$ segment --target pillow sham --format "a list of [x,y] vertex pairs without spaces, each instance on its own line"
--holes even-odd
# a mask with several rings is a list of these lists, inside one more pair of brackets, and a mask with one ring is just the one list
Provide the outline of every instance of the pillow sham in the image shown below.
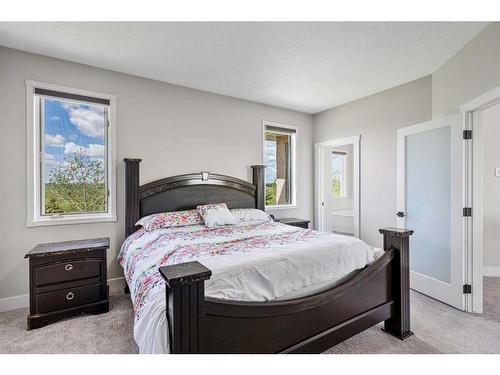
[[265,212],[261,210],[253,208],[240,208],[238,209],[231,209],[230,211],[237,220],[241,222],[254,221],[272,221],[269,215]]
[[197,210],[201,216],[207,227],[214,227],[228,225],[236,224],[237,220],[231,213],[224,202],[217,204],[213,204],[201,205],[197,207]]
[[150,231],[162,228],[166,228],[192,225],[203,224],[203,220],[198,211],[196,210],[187,210],[183,211],[179,211],[153,214],[142,218],[135,224],[142,226],[145,230]]

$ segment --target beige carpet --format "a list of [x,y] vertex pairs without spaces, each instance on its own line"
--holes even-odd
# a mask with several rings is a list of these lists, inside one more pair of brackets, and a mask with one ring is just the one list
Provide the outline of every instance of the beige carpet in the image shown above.
[[[381,331],[378,325],[328,350],[327,353],[500,353],[500,278],[485,278],[485,291],[484,314],[478,315],[464,313],[413,291],[411,297],[412,329],[416,334],[403,342]],[[111,309],[109,313],[96,316],[86,316],[68,319],[33,331],[26,331],[26,323],[27,309],[16,310],[0,314],[0,353],[138,353],[133,338],[133,317],[131,303],[128,296],[116,296],[111,298]]]

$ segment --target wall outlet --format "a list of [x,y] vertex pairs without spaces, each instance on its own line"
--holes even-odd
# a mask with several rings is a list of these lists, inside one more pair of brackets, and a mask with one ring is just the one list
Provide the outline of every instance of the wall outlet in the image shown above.
[[495,171],[495,175],[496,177],[500,177],[500,168],[496,168]]

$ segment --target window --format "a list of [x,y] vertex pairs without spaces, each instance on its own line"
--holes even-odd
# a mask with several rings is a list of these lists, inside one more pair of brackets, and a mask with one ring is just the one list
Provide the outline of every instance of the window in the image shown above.
[[112,135],[115,98],[109,95],[67,88],[27,81],[28,103],[28,166],[31,175],[28,179],[28,226],[105,221],[116,221],[114,198],[114,170],[112,148],[113,139]]
[[297,131],[296,127],[264,122],[264,163],[266,166],[265,180],[266,184],[266,206],[278,208],[280,207],[287,208],[295,205],[295,180],[296,174],[295,170],[296,154],[296,135]]
[[332,154],[332,191],[333,197],[338,198],[342,198],[346,197],[346,152],[341,152],[333,151]]

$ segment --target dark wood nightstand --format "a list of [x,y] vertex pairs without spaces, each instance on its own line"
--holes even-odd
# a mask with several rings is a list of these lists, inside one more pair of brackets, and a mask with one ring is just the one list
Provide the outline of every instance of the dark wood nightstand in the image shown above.
[[280,223],[289,225],[299,227],[306,229],[310,228],[309,227],[310,220],[294,218],[279,218],[281,219],[276,219],[277,222],[281,222]]
[[60,319],[75,315],[104,313],[109,311],[106,252],[109,247],[109,238],[92,239],[42,244],[36,246],[24,257],[29,259],[30,297],[30,314],[27,320],[27,326],[28,330],[42,327]]

